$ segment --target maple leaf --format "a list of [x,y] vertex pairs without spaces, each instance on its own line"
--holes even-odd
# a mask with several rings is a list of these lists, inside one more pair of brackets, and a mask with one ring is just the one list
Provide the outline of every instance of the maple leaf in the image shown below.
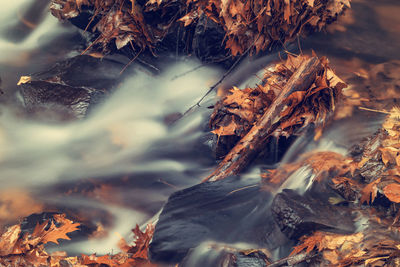
[[321,247],[320,246],[324,237],[324,233],[318,231],[313,234],[313,235],[309,237],[305,237],[301,238],[301,244],[297,246],[296,245],[290,255],[294,255],[304,250],[306,250],[306,253],[310,253],[315,248]]

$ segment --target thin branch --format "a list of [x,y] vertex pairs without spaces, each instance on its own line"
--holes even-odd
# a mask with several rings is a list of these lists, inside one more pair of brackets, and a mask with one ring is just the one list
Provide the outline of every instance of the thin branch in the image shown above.
[[171,81],[175,80],[186,75],[195,71],[206,66],[205,64],[200,64],[202,65],[199,65],[195,67],[190,70],[184,72],[180,74],[178,74],[171,78]]
[[252,46],[250,46],[233,64],[215,84],[211,86],[207,92],[203,95],[197,103],[193,105],[187,110],[185,112],[183,115],[184,116],[186,115],[194,109],[194,108],[199,107],[200,107],[200,103],[219,85],[226,79],[235,68],[238,64],[244,57],[244,56],[248,54],[248,53],[252,48]]
[[312,254],[302,253],[297,255],[289,256],[287,257],[276,261],[270,264],[266,265],[266,267],[275,267],[288,266],[292,266],[301,263],[310,259],[316,256],[318,254]]
[[123,75],[121,74],[133,63],[142,52],[143,50],[143,48],[142,48],[137,55],[132,58],[124,67],[120,72],[119,75]]

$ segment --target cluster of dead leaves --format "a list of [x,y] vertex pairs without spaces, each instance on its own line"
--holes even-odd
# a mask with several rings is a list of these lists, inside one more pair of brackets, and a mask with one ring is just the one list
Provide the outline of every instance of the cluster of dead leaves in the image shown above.
[[361,175],[368,183],[363,190],[361,202],[373,203],[376,197],[378,192],[394,203],[400,203],[400,119],[400,109],[395,106],[389,113],[382,126],[380,133],[371,142],[366,144],[367,149],[365,149],[359,162],[359,167],[362,171],[365,165],[367,168],[376,167],[376,177],[363,176],[363,172]]
[[[104,48],[113,42],[118,49],[130,44],[133,49],[148,49],[153,52],[153,48],[165,37],[171,27],[183,26],[190,31],[194,29],[200,18],[204,16],[220,25],[225,33],[224,42],[226,48],[230,50],[232,55],[242,54],[249,50],[258,52],[269,48],[273,42],[284,43],[292,41],[299,35],[314,31],[320,31],[328,24],[334,21],[346,8],[350,7],[350,0],[270,0],[266,1],[228,0],[158,0],[138,1],[132,0],[128,1],[108,0],[52,0],[51,10],[54,15],[63,20],[77,17],[81,13],[90,10],[92,17],[87,28],[100,34],[93,44],[101,44]],[[146,20],[146,16],[151,18]]]
[[308,166],[316,175],[315,181],[321,182],[324,179],[328,179],[331,187],[337,191],[345,200],[362,204],[372,204],[379,194],[386,197],[389,201],[400,204],[400,109],[395,107],[390,111],[380,111],[389,113],[381,128],[376,134],[366,140],[355,149],[361,150],[358,155],[350,156],[343,156],[334,152],[311,152],[303,155],[300,159],[293,163],[287,164],[275,170],[269,170],[261,175],[266,183],[277,184],[282,184],[287,177],[302,166]]
[[[400,148],[399,144],[400,136],[400,109],[395,107],[388,111],[380,111],[388,114],[380,130],[355,148],[358,152],[354,152],[347,156],[343,156],[334,152],[311,152],[306,154],[295,163],[287,164],[277,169],[265,172],[262,176],[267,186],[281,185],[289,175],[293,173],[301,167],[307,166],[315,174],[314,182],[325,182],[356,210],[362,213],[364,218],[368,218],[368,227],[362,228],[360,232],[348,235],[316,231],[312,234],[301,238],[298,245],[293,250],[292,255],[305,251],[307,253],[318,253],[319,260],[323,261],[323,265],[346,266],[398,266],[400,262],[400,241],[396,237],[400,229],[399,224],[400,214],[398,204],[400,200]],[[362,204],[375,205],[366,210],[360,208]],[[387,201],[391,204],[390,209],[383,207]],[[343,203],[339,202],[329,200],[333,204]]]
[[[278,96],[287,82],[302,62],[309,57],[303,55],[297,56],[289,55],[286,61],[276,65],[273,70],[267,70],[265,73],[261,83],[254,88],[246,88],[242,90],[234,87],[214,106],[214,111],[210,119],[210,125],[213,133],[219,136],[234,136],[243,137],[268,109],[271,104]],[[328,61],[324,58],[320,58],[321,62],[324,67],[322,72],[318,74],[310,88],[304,91],[298,91],[294,92],[285,100],[286,106],[279,116],[280,120],[277,127],[272,134],[277,137],[284,136],[288,137],[297,133],[304,129],[311,124],[315,124],[319,135],[324,124],[328,121],[328,117],[335,109],[336,103],[341,99],[341,91],[347,85],[340,80],[328,66]]]
[[335,20],[350,4],[350,0],[299,0],[285,1],[277,0],[257,1],[235,0],[186,0],[186,6],[189,7],[190,12],[180,19],[186,27],[197,21],[203,14],[223,27],[225,32],[226,48],[230,49],[232,55],[242,54],[248,50],[253,48],[257,52],[268,49],[273,42],[285,43],[294,40],[297,36],[310,31],[316,31],[321,30],[328,24]]
[[[90,21],[85,30],[91,29],[94,32],[100,33],[98,37],[91,45],[100,45],[105,50],[110,44],[114,44],[119,49],[129,44],[133,50],[142,50],[147,49],[152,52],[155,45],[162,40],[172,23],[171,18],[157,19],[157,23],[148,23],[144,17],[144,11],[151,8],[155,1],[150,1],[144,5],[139,4],[139,1],[132,0],[128,1],[108,0],[53,0],[50,8],[53,15],[62,20],[69,19],[77,17],[80,13],[89,10],[93,13]],[[162,14],[160,18],[165,18]]]
[[302,237],[298,246],[294,247],[291,256],[304,251],[307,253],[317,252],[321,255],[320,259],[320,265],[325,266],[337,266],[341,267],[352,266],[398,266],[400,262],[400,241],[392,237],[394,233],[378,225],[371,225],[363,231],[357,233],[344,235],[340,234],[317,231],[310,235]]
[[123,238],[119,244],[122,252],[114,255],[106,255],[98,257],[94,254],[89,256],[85,255],[69,257],[66,252],[60,251],[54,252],[50,254],[45,250],[45,244],[52,242],[58,244],[59,239],[71,240],[67,234],[79,230],[80,223],[76,223],[66,218],[65,214],[55,214],[52,219],[36,225],[32,233],[22,230],[20,225],[15,225],[8,227],[0,237],[0,266],[47,266],[56,267],[68,265],[76,267],[93,266],[108,266],[112,267],[117,266],[156,266],[149,262],[147,252],[150,241],[153,235],[154,228],[151,224],[147,225],[145,232],[141,231],[137,225],[133,232],[136,238],[134,245],[129,246]]

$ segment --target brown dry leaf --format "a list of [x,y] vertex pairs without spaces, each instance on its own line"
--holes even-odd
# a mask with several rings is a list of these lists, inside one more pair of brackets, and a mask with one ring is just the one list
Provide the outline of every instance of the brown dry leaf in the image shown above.
[[0,240],[0,256],[6,256],[11,254],[14,252],[14,248],[20,236],[21,231],[21,227],[19,225],[15,225],[13,226],[8,228],[6,232],[1,235]]
[[355,167],[350,158],[344,156],[335,152],[326,151],[322,152],[313,152],[303,155],[299,161],[299,165],[309,165],[312,169],[315,174],[319,174],[325,172],[335,172],[335,176],[342,176],[346,174],[350,174],[354,173]]
[[384,187],[383,190],[384,195],[391,201],[396,203],[400,203],[400,184],[394,183],[393,183]]
[[[159,0],[137,1],[133,0],[127,1],[81,0],[52,0],[50,9],[53,15],[63,20],[77,17],[83,11],[82,6],[88,7],[98,20],[95,29],[100,37],[95,43],[100,44],[105,50],[114,40],[120,49],[131,40],[135,48],[152,50],[156,45],[163,40],[170,28],[183,23],[184,30],[190,32],[190,28],[198,23],[198,18],[204,14],[209,20],[219,24],[224,31],[225,47],[230,50],[232,56],[236,56],[247,51],[251,53],[266,50],[275,42],[287,43],[293,41],[300,35],[305,35],[314,31],[320,31],[327,25],[336,20],[339,14],[349,7],[349,0],[331,0],[323,1],[307,0],[257,1],[233,0],[189,0],[175,1]],[[168,9],[169,4],[180,6],[175,11]],[[149,20],[155,16],[162,16],[156,23]]]
[[136,237],[135,243],[128,251],[129,253],[133,253],[132,259],[133,258],[140,258],[146,260],[148,260],[148,247],[154,233],[154,227],[152,224],[148,224],[144,232],[141,231],[138,225],[136,225],[136,228],[132,230],[134,234]]
[[211,132],[219,136],[235,135],[235,132],[238,126],[233,120],[229,123],[229,124],[225,126],[221,126],[218,128],[212,131]]
[[[37,224],[32,235],[34,237],[40,237],[40,241],[45,244],[51,242],[58,244],[58,239],[62,239],[71,240],[66,234],[79,230],[80,223],[74,223],[70,220],[66,218],[64,214],[54,214],[54,220],[61,225],[58,228],[52,220],[49,227],[47,221],[41,224]],[[46,230],[47,226],[49,228]]]
[[304,250],[306,250],[306,253],[309,253],[315,249],[313,248],[317,248],[321,247],[321,243],[324,237],[324,233],[317,231],[312,236],[308,237],[304,237],[300,239],[301,244],[294,247],[293,250],[290,255],[294,255]]
[[117,263],[111,259],[112,258],[108,255],[97,257],[96,254],[93,254],[89,256],[82,254],[81,257],[81,263],[85,265],[94,265],[92,264],[99,265],[104,264],[111,267],[117,266]]
[[328,261],[332,264],[337,264],[342,256],[350,253],[362,242],[364,238],[364,234],[360,232],[354,234],[344,235],[326,232],[316,231],[315,233],[309,236],[305,236],[300,239],[300,244],[295,247],[290,255],[294,255],[299,253],[305,250],[307,254],[315,249],[319,252],[323,252],[324,259]]
[[377,195],[378,189],[377,185],[380,183],[381,179],[382,178],[379,178],[365,186],[363,190],[362,191],[362,195],[360,201],[362,205],[365,201],[368,205],[372,203],[375,199]]
[[68,257],[67,252],[59,251],[48,254],[45,250],[44,243],[52,242],[57,243],[59,239],[69,239],[66,234],[76,230],[78,224],[66,218],[64,214],[58,214],[53,216],[54,222],[45,222],[36,226],[32,234],[27,233],[22,236],[20,225],[15,225],[7,229],[7,231],[0,236],[0,266],[48,266],[57,267],[66,265],[76,267],[85,267],[89,266],[98,267],[102,266],[117,267],[142,266],[153,267],[158,266],[149,262],[147,253],[148,247],[154,231],[154,227],[150,224],[146,227],[146,232],[141,232],[138,226],[133,230],[136,240],[134,246],[128,246],[125,241],[124,251],[120,253],[113,255],[96,256],[95,254],[89,256],[84,254],[80,257]]
[[[293,73],[308,56],[294,56],[289,54],[287,60],[266,71],[262,79],[262,83],[254,88],[246,88],[242,90],[235,87],[229,90],[229,93],[214,105],[214,111],[210,119],[210,127],[214,133],[220,136],[229,135],[235,135],[241,138],[246,135],[272,104]],[[296,135],[306,128],[309,124],[315,124],[316,134],[321,133],[324,126],[330,117],[330,113],[335,109],[336,103],[341,97],[341,90],[345,85],[333,72],[327,65],[327,60],[322,57],[321,62],[324,67],[324,71],[317,76],[314,85],[304,91],[299,91],[291,93],[285,100],[286,106],[280,113],[273,122],[276,126],[274,131],[270,135],[275,137]]]
[[382,154],[382,156],[381,154],[382,161],[387,168],[389,164],[396,164],[396,159],[398,156],[400,150],[396,148],[392,147],[381,147],[380,150]]

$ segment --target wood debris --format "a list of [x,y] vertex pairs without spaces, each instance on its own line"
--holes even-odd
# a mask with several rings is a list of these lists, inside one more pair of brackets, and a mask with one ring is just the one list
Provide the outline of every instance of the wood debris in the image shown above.
[[240,172],[265,146],[268,136],[289,136],[298,133],[313,124],[316,129],[316,139],[320,135],[330,113],[335,110],[336,103],[340,100],[342,89],[347,85],[338,78],[328,66],[328,61],[324,58],[301,56],[296,57],[289,55],[286,62],[276,65],[274,72],[267,71],[261,84],[254,89],[247,88],[243,90],[233,88],[228,95],[216,104],[210,123],[214,133],[220,136],[231,135],[236,135],[242,138],[223,160],[218,167],[206,180],[215,181]]

